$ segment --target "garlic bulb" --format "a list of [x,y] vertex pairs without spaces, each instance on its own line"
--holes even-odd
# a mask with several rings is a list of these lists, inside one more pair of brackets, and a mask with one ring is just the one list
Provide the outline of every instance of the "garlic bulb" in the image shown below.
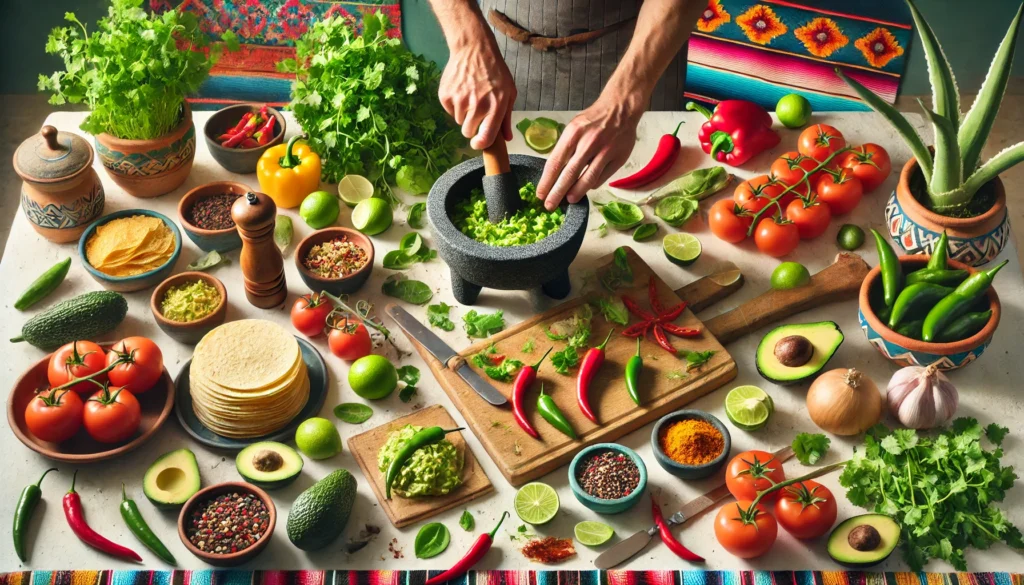
[[904,426],[915,429],[930,429],[949,421],[953,416],[958,406],[958,393],[955,387],[945,375],[933,365],[926,367],[913,366],[902,368],[891,377],[887,387],[887,402],[890,411]]

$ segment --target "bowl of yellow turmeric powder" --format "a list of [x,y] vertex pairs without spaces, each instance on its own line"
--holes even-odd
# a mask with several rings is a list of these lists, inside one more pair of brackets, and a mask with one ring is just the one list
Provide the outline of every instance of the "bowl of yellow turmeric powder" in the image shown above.
[[717,418],[709,413],[698,410],[680,410],[664,416],[654,426],[651,436],[652,449],[658,462],[666,471],[684,479],[699,479],[707,477],[718,471],[726,462],[731,446],[731,438],[727,427]]

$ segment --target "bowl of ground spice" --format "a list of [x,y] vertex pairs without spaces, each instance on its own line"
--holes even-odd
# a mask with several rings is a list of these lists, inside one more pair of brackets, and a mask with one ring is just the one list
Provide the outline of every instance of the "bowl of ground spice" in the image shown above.
[[372,272],[374,259],[374,248],[370,239],[358,231],[341,227],[329,227],[314,232],[302,240],[296,248],[295,257],[296,265],[301,277],[309,289],[315,292],[326,291],[334,295],[349,294],[358,290],[367,280]]
[[208,252],[214,250],[221,252],[233,250],[241,247],[241,240],[231,216],[231,208],[236,199],[253,190],[244,184],[230,181],[219,181],[200,185],[187,192],[180,200],[178,206],[179,221],[189,238],[201,249]]
[[191,497],[182,507],[178,520],[178,531],[180,539],[187,550],[201,560],[214,566],[234,566],[247,562],[259,554],[270,542],[276,523],[276,508],[271,498],[265,491],[251,484],[239,482],[226,482],[204,488]]
[[159,327],[171,337],[180,342],[188,344],[195,344],[211,330],[224,323],[227,312],[227,296],[226,289],[221,281],[215,277],[202,272],[193,271],[180,273],[167,278],[157,286],[151,297],[150,308]]
[[699,479],[707,477],[718,471],[726,462],[731,446],[731,438],[727,428],[720,420],[709,413],[697,410],[680,410],[662,417],[653,427],[651,437],[652,449],[659,464],[667,471],[683,479]]
[[615,443],[599,443],[581,450],[570,463],[568,475],[571,488],[577,500],[590,509],[601,514],[616,514],[626,511],[638,502],[646,488],[647,480],[647,471],[644,462],[635,451]]

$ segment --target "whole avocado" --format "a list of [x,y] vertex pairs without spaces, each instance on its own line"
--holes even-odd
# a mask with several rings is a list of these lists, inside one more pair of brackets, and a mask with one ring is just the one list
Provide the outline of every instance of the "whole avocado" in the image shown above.
[[123,321],[127,313],[128,305],[126,299],[119,293],[111,291],[96,291],[86,293],[59,303],[31,318],[23,325],[21,335],[11,339],[11,343],[25,341],[45,351],[51,351],[71,341],[87,339],[93,339],[114,329]]
[[343,532],[348,520],[355,501],[357,481],[347,470],[340,469],[331,473],[303,492],[296,498],[289,512],[287,520],[287,533],[290,540],[297,548],[308,551],[318,550],[327,546]]

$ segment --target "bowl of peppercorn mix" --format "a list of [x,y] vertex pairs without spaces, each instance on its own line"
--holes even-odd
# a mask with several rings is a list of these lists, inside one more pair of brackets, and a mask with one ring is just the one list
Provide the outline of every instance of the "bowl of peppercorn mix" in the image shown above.
[[180,200],[178,206],[179,221],[187,235],[201,250],[208,252],[213,250],[224,252],[236,249],[241,247],[241,240],[231,216],[231,208],[235,200],[253,190],[244,184],[230,181],[219,181],[200,185],[187,192]]
[[651,436],[652,450],[658,463],[667,471],[683,479],[701,479],[716,473],[726,462],[731,446],[731,438],[727,427],[717,418],[706,412],[698,410],[680,410],[662,417],[654,426]]
[[644,462],[635,451],[615,443],[599,443],[581,450],[570,463],[568,475],[571,489],[577,500],[592,511],[602,514],[617,514],[627,510],[637,503],[642,496],[647,484],[647,471]]
[[302,279],[308,288],[314,292],[326,291],[334,295],[350,294],[362,287],[372,273],[374,258],[374,246],[369,238],[356,230],[340,227],[328,227],[314,232],[302,240],[296,248],[295,257],[296,266]]
[[204,488],[191,497],[182,507],[178,520],[178,531],[180,539],[187,550],[202,561],[214,566],[235,566],[247,562],[259,554],[270,542],[276,523],[276,509],[272,500],[266,492],[251,484],[240,482],[225,482]]

